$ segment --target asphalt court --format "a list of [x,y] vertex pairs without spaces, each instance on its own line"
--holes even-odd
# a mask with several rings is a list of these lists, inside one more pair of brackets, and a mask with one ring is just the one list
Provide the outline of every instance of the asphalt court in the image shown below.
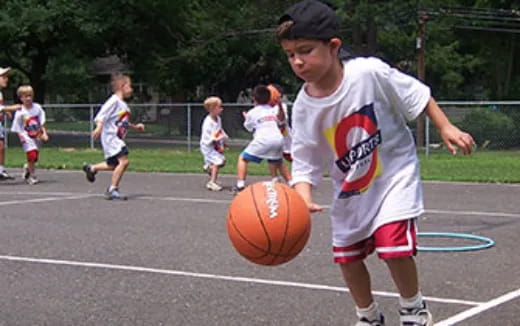
[[[124,177],[120,190],[129,195],[129,201],[105,201],[102,195],[111,175],[100,173],[95,184],[88,184],[80,171],[37,171],[43,183],[33,186],[25,185],[18,176],[14,181],[0,182],[0,325],[351,325],[355,323],[354,307],[330,253],[330,225],[327,211],[313,215],[311,237],[304,251],[293,261],[278,267],[257,266],[246,261],[233,250],[227,237],[225,215],[232,196],[228,191],[215,193],[205,190],[206,175],[128,173]],[[468,252],[433,253],[421,252],[417,257],[423,293],[438,325],[518,325],[517,316],[520,309],[520,259],[516,246],[520,231],[519,185],[424,182],[426,213],[420,220],[420,231],[468,233],[492,238],[496,244],[490,249]],[[375,296],[386,316],[388,325],[398,325],[397,295],[384,263],[371,256],[368,260]],[[331,191],[329,182],[325,180],[315,193],[317,202],[327,206]],[[420,245],[466,245],[465,241],[421,239]],[[234,176],[222,176],[221,181],[228,188],[234,183]],[[249,182],[263,179],[255,176]]]

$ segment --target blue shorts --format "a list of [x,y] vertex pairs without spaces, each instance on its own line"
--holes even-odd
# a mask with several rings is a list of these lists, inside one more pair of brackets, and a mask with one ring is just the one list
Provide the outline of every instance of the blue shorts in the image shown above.
[[129,154],[129,152],[126,146],[124,146],[119,153],[106,159],[106,163],[110,166],[117,166],[119,163],[119,157],[125,156]]
[[[241,153],[242,158],[245,160],[249,162],[260,163],[262,162],[263,158],[258,157],[247,153],[245,151]],[[267,159],[268,163],[274,163],[274,164],[283,162],[282,161],[281,157],[280,159]]]

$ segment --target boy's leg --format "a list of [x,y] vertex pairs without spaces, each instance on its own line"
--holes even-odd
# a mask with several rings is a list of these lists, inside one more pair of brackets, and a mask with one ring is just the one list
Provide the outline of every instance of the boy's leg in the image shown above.
[[5,158],[5,152],[4,139],[2,138],[0,138],[0,180],[10,179],[11,178],[7,173],[4,168]]
[[211,171],[210,181],[214,183],[216,183],[217,178],[218,176],[219,166],[214,164],[213,163],[210,167]]
[[400,294],[400,308],[401,324],[406,325],[433,326],[433,319],[431,314],[427,309],[419,289],[418,273],[416,264],[413,256],[416,252],[417,243],[416,222],[415,218],[410,220],[398,221],[384,225],[377,229],[374,235],[376,250],[380,258],[384,259],[390,271],[393,280]]
[[245,185],[245,181],[247,174],[248,161],[243,158],[241,154],[238,159],[237,166],[237,188],[243,188]]
[[357,307],[362,308],[366,308],[370,306],[374,301],[372,296],[371,289],[371,282],[369,273],[363,260],[359,260],[357,261],[351,262],[340,265],[343,277],[354,301]]
[[280,164],[280,165],[279,169],[282,176],[288,184],[290,184],[292,179],[292,177],[288,167],[282,161]]
[[115,165],[110,165],[105,162],[101,162],[90,166],[91,171],[95,173],[99,171],[112,171],[115,169]]
[[278,165],[274,163],[268,163],[268,167],[270,175],[272,179],[277,178],[278,174],[277,173]]
[[121,179],[129,164],[128,156],[127,155],[123,155],[123,156],[118,157],[119,164],[115,166],[116,167],[112,166],[113,172],[111,182],[111,187],[113,187],[117,188],[119,185]]
[[391,273],[392,278],[402,298],[410,298],[414,296],[419,292],[418,281],[418,276],[415,261],[412,257],[402,257],[400,258],[396,258],[386,259],[385,261]]

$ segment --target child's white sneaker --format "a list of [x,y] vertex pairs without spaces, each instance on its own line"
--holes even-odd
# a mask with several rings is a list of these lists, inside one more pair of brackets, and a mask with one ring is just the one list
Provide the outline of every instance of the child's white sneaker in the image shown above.
[[399,310],[400,316],[401,326],[434,326],[433,318],[431,314],[424,303],[422,308],[402,308]]
[[206,184],[206,188],[209,190],[214,191],[220,191],[222,190],[222,186],[214,182],[210,181]]
[[358,322],[354,325],[357,326],[384,326],[385,324],[385,320],[383,315],[381,314],[379,314],[379,318],[378,318],[374,320],[368,320],[368,319],[364,317],[360,318]]
[[29,167],[28,169],[28,165],[26,162],[23,166],[22,171],[22,177],[27,183],[28,181],[28,180],[30,176]]
[[34,185],[40,182],[39,179],[38,179],[34,176],[30,176],[26,179],[25,179],[28,184],[30,185]]

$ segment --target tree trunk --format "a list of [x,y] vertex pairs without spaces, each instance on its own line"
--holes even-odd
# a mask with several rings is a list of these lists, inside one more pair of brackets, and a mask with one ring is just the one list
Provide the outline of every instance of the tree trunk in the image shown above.
[[44,103],[45,99],[46,87],[46,82],[44,76],[48,62],[49,58],[45,51],[45,50],[40,49],[37,54],[31,58],[32,64],[29,79],[32,86],[34,90],[34,101],[40,103]]

